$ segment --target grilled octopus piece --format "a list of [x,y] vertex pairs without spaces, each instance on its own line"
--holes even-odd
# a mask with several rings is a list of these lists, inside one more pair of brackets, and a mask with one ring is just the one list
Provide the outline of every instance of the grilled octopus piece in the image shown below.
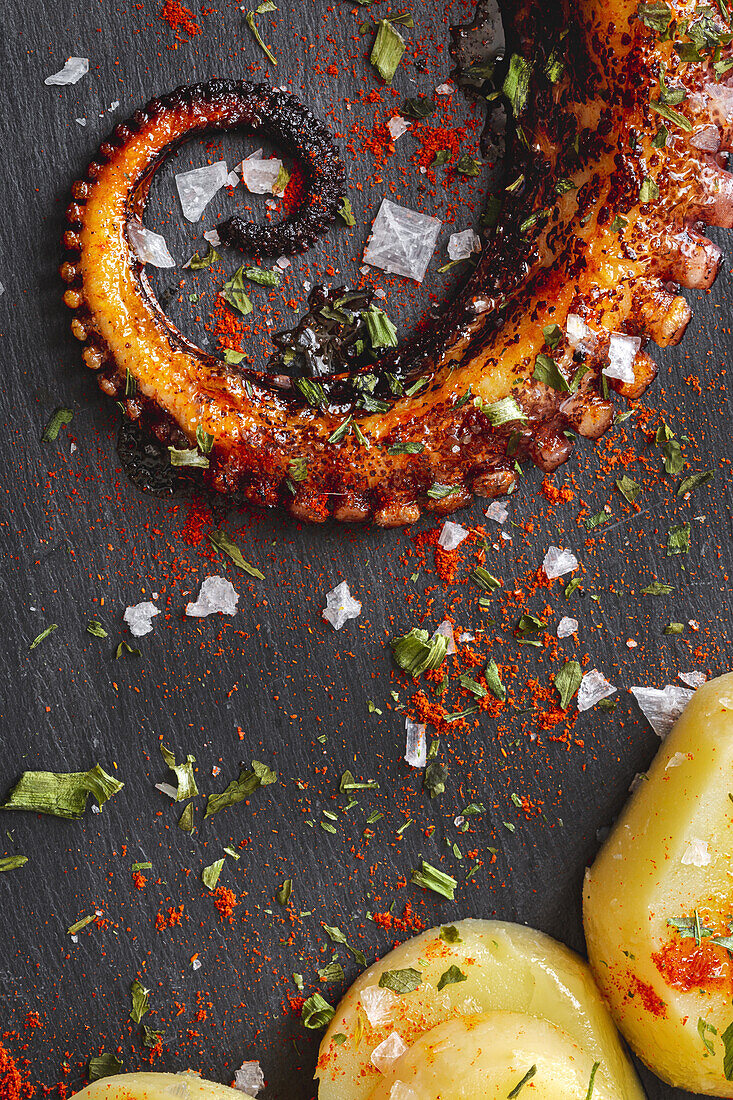
[[733,177],[722,168],[733,133],[733,65],[727,0],[712,8],[693,0],[648,4],[630,0],[504,0],[511,60],[504,88],[514,116],[503,210],[477,270],[439,322],[388,361],[375,366],[384,411],[367,413],[359,376],[331,376],[309,406],[298,387],[279,388],[274,379],[223,363],[189,343],[164,316],[131,249],[125,226],[142,212],[150,177],[169,148],[202,130],[261,125],[275,129],[290,99],[247,84],[211,82],[154,101],[115,131],[74,191],[62,271],[74,334],[85,344],[84,360],[99,373],[100,387],[165,442],[191,448],[197,439],[213,437],[207,475],[213,488],[263,506],[282,505],[303,520],[371,521],[383,527],[411,523],[425,510],[446,514],[478,495],[492,497],[510,491],[516,479],[515,455],[527,455],[548,472],[567,460],[575,433],[595,440],[613,423],[612,390],[625,399],[639,398],[656,373],[645,344],[673,345],[681,339],[691,312],[674,285],[708,289],[717,274],[721,253],[699,230],[700,223],[733,228]]

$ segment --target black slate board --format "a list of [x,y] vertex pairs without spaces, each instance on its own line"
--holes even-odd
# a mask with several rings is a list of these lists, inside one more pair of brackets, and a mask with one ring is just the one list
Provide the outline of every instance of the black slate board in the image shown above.
[[[2,790],[25,769],[83,770],[98,760],[127,784],[121,794],[79,823],[4,814],[2,851],[30,856],[26,869],[0,877],[0,1019],[15,1054],[27,1053],[34,1081],[80,1083],[82,1064],[99,1050],[119,1051],[127,1070],[146,1065],[137,1030],[127,1021],[130,981],[141,973],[166,1039],[158,1069],[193,1069],[227,1082],[244,1057],[262,1060],[271,1097],[309,1098],[318,1034],[305,1032],[287,1003],[293,970],[305,974],[307,992],[319,987],[314,968],[333,953],[320,924],[338,925],[370,960],[390,947],[393,937],[364,920],[365,912],[411,901],[427,924],[493,914],[539,927],[582,951],[579,897],[584,867],[597,849],[597,832],[619,812],[633,776],[647,766],[659,742],[621,689],[616,713],[587,712],[574,729],[585,745],[536,747],[524,737],[503,754],[489,724],[442,749],[451,772],[446,795],[431,803],[402,762],[403,725],[388,692],[406,687],[393,673],[386,641],[395,630],[442,620],[443,596],[430,569],[412,586],[403,556],[414,533],[308,529],[273,516],[229,517],[231,531],[247,526],[245,553],[269,578],[257,583],[181,540],[187,506],[140,495],[125,479],[115,452],[116,410],[101,399],[69,333],[57,270],[67,190],[109,128],[154,94],[192,80],[247,74],[288,84],[338,130],[374,114],[364,94],[378,87],[365,62],[370,36],[359,37],[358,24],[371,13],[340,3],[283,4],[265,32],[281,61],[276,73],[264,62],[234,2],[196,15],[204,34],[176,39],[151,1],[28,3],[6,7],[2,133],[4,215],[0,224],[0,324],[4,353],[0,474],[4,563],[0,583],[5,622],[0,660]],[[684,348],[661,355],[661,377],[648,403],[662,408],[681,434],[691,469],[723,467],[713,486],[680,503],[664,479],[651,479],[638,516],[623,506],[598,455],[587,447],[556,480],[575,486],[576,500],[553,511],[537,492],[542,478],[531,470],[512,506],[514,519],[533,522],[531,537],[514,528],[512,548],[493,558],[507,582],[539,563],[550,541],[575,546],[601,601],[566,604],[559,588],[550,598],[557,611],[581,619],[580,645],[562,644],[561,655],[586,654],[622,689],[636,683],[661,686],[682,670],[725,671],[732,616],[726,376],[728,276],[725,272],[698,310]],[[406,137],[380,171],[366,154],[347,155],[358,229],[332,231],[295,270],[288,298],[332,263],[335,283],[354,279],[370,219],[385,193],[432,213]],[[159,757],[160,737],[181,756],[195,754],[201,791],[221,790],[243,760],[264,759],[280,773],[280,783],[201,826],[191,838],[176,828],[178,810],[153,785],[171,778]],[[430,1],[414,9],[425,57],[408,59],[394,82],[401,95],[430,90],[447,76],[448,25],[468,18],[471,4]],[[177,258],[185,258],[232,200],[219,195],[198,229],[182,222],[171,175],[208,155],[194,145],[155,184],[148,224],[165,232]],[[479,850],[484,864],[451,904],[404,885],[421,855],[464,877],[470,860],[457,861],[445,845],[445,836]],[[188,595],[213,572],[224,572],[242,595],[236,620],[195,622],[181,616]],[[124,608],[157,591],[163,614],[141,644],[141,660],[113,660]],[[199,879],[200,868],[244,840],[240,862],[228,859],[222,881],[242,895],[233,927],[220,921]],[[363,615],[337,635],[320,618],[326,592],[344,577],[364,604]],[[433,295],[443,298],[456,278],[433,275],[422,290],[390,295],[389,310],[407,332]],[[347,767],[382,784],[345,817],[337,807],[338,776]],[[42,81],[71,54],[91,57],[91,72],[73,88],[47,88]],[[693,520],[693,551],[687,559],[664,559],[667,526],[680,518]],[[576,519],[581,501],[597,512],[611,497],[615,520],[588,540]],[[54,445],[39,443],[44,422],[59,403],[73,406],[75,420]],[[470,798],[485,800],[489,811],[462,837],[451,821]],[[293,876],[295,912],[313,911],[291,923],[272,899],[282,880]],[[184,903],[183,926],[158,934],[153,923],[161,907]],[[372,809],[385,812],[362,861],[351,856]],[[653,576],[676,585],[666,601],[641,600],[637,592]],[[544,814],[525,822],[511,802],[512,790],[543,802]],[[99,908],[105,922],[71,942],[65,928]],[[671,639],[661,635],[668,619],[698,620],[702,630]],[[480,625],[475,593],[464,590],[460,616],[467,627]],[[303,823],[335,808],[339,818],[336,837]],[[154,864],[144,891],[132,889],[130,866],[146,859]],[[650,1098],[683,1096],[643,1074]],[[510,643],[522,677],[533,667],[534,655]],[[172,314],[205,340],[207,331],[175,303]],[[111,636],[102,642],[84,631],[90,617],[102,620]],[[249,139],[226,139],[221,155],[254,148]],[[59,629],[31,653],[28,643],[52,621]],[[431,271],[445,261],[446,226]],[[460,185],[477,200],[486,180]],[[324,73],[335,55],[342,60],[338,77]],[[348,981],[358,966],[340,950]],[[681,379],[698,374],[703,397]],[[39,1013],[41,1028],[27,1028],[27,1012]],[[643,436],[629,432],[629,445],[644,449]],[[416,821],[400,838],[395,831],[410,816]],[[465,517],[481,522],[480,502]],[[320,987],[333,1001],[343,989]]]

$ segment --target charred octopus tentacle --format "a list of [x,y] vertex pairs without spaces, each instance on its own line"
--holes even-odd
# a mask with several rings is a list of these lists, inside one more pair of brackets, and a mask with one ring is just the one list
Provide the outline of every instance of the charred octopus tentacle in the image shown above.
[[[214,82],[161,97],[116,130],[74,189],[62,271],[74,334],[85,343],[84,358],[99,374],[101,387],[166,442],[192,446],[200,432],[213,439],[208,476],[214,487],[268,507],[282,504],[303,520],[371,520],[384,526],[413,522],[424,509],[445,513],[465,504],[473,493],[495,497],[515,483],[515,456],[527,455],[548,471],[568,459],[574,433],[596,439],[614,421],[610,388],[629,400],[641,395],[656,371],[643,347],[650,338],[662,346],[678,342],[690,318],[689,306],[669,288],[671,281],[699,289],[712,284],[721,254],[695,227],[700,223],[733,227],[733,177],[722,168],[733,134],[733,69],[729,69],[731,29],[717,9],[692,0],[640,5],[636,0],[504,1],[512,58],[504,88],[515,122],[502,214],[473,277],[433,330],[369,371],[379,382],[366,400],[363,374],[338,374],[311,386],[280,388],[266,377],[224,363],[190,344],[161,312],[127,238],[127,223],[142,212],[150,177],[168,150],[197,132],[243,126],[267,128],[286,143],[296,137],[288,96],[251,85]],[[303,244],[326,223],[342,177],[333,163],[321,202],[303,216]],[[237,229],[230,221],[221,236],[234,241]],[[279,131],[268,110],[280,104]],[[319,127],[315,143],[328,141]]]

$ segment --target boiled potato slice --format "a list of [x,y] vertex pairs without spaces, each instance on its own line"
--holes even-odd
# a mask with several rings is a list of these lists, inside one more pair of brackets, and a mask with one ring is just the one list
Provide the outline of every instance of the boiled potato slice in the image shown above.
[[70,1099],[73,1100],[242,1100],[242,1093],[230,1087],[200,1078],[195,1073],[177,1073],[138,1072],[110,1076],[94,1082]]
[[393,1064],[370,1095],[369,1100],[505,1100],[509,1096],[523,1094],[532,1100],[587,1100],[590,1090],[593,1100],[626,1100],[626,1094],[613,1086],[600,1066],[561,1029],[545,1020],[517,1013],[495,1012],[490,1014],[454,1018],[425,1033]]
[[[569,950],[543,934],[515,924],[498,921],[464,920],[456,925],[431,930],[406,942],[363,973],[343,998],[321,1044],[316,1074],[320,1081],[319,1100],[364,1100],[378,1081],[380,1072],[371,1061],[372,1052],[395,1031],[408,1046],[422,1033],[451,1018],[498,1010],[526,1013],[546,1019],[562,1029],[592,1057],[606,1067],[610,1077],[620,1083],[625,1100],[642,1100],[644,1095],[586,964]],[[400,994],[378,986],[385,973],[411,968],[421,974],[420,984],[414,991]],[[444,975],[457,976],[450,968],[455,967],[467,980],[445,984]]]
[[621,1030],[640,1057],[659,1076],[676,1087],[713,1096],[733,1097],[733,1082],[725,1076],[724,1055],[727,1045],[733,1063],[733,959],[724,946],[713,943],[713,936],[733,930],[733,686],[733,674],[728,674],[699,688],[655,758],[648,775],[629,802],[587,875],[584,894],[584,920],[588,951],[594,973]]

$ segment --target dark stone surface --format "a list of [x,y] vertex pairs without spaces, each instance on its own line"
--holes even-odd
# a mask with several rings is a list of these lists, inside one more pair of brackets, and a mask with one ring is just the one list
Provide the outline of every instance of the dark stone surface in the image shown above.
[[[320,922],[340,926],[370,960],[392,943],[364,914],[411,900],[426,923],[493,914],[537,926],[582,951],[579,896],[583,870],[597,848],[596,832],[618,813],[634,774],[647,766],[658,743],[623,690],[615,714],[590,711],[574,727],[584,746],[496,740],[491,721],[442,747],[451,772],[445,796],[431,803],[402,763],[403,724],[389,693],[407,687],[393,672],[386,643],[393,631],[442,620],[444,602],[460,597],[459,619],[474,630],[481,620],[475,592],[458,585],[445,594],[429,568],[412,585],[411,533],[302,528],[273,516],[229,516],[229,528],[268,580],[257,583],[181,538],[187,506],[140,495],[123,477],[115,450],[117,410],[101,399],[71,337],[56,270],[67,190],[109,128],[157,92],[214,75],[268,77],[297,91],[342,134],[359,224],[355,231],[335,230],[297,264],[283,298],[306,300],[301,283],[334,266],[328,281],[353,280],[372,214],[385,193],[433,214],[437,201],[416,170],[410,136],[380,170],[350,125],[367,126],[401,99],[365,100],[378,85],[365,64],[370,36],[358,37],[369,10],[318,0],[260,19],[281,63],[275,72],[264,62],[234,2],[198,17],[204,34],[177,41],[152,4],[30,1],[6,9],[2,134],[4,215],[0,224],[0,331],[3,337],[0,590],[5,622],[0,662],[2,790],[25,769],[77,770],[99,762],[126,782],[122,793],[79,823],[5,812],[1,852],[28,854],[27,868],[0,877],[0,1019],[16,1054],[27,1044],[34,1082],[66,1080],[75,1089],[90,1053],[118,1050],[127,1070],[145,1065],[138,1032],[128,1021],[130,981],[140,973],[156,1011],[145,1020],[166,1034],[160,1068],[193,1068],[227,1082],[243,1058],[261,1058],[272,1097],[309,1098],[318,1035],[305,1032],[288,1004],[294,970],[334,1000],[343,990],[319,985],[314,969],[333,954]],[[661,686],[682,670],[726,671],[730,632],[729,407],[725,393],[727,273],[698,310],[684,347],[661,356],[661,379],[646,403],[662,408],[681,435],[691,469],[724,466],[713,486],[680,503],[669,480],[642,472],[641,512],[632,516],[611,488],[617,475],[588,447],[557,480],[575,484],[576,499],[554,512],[537,492],[541,478],[532,470],[513,504],[513,519],[532,522],[531,534],[512,527],[513,547],[489,558],[506,582],[537,565],[552,540],[575,547],[601,600],[566,603],[559,588],[548,597],[556,610],[581,619],[580,644],[562,643],[559,659],[585,653],[621,689],[637,683]],[[241,760],[262,759],[280,772],[280,783],[202,825],[202,799],[197,800],[197,830],[190,838],[175,827],[179,812],[153,785],[172,778],[158,755],[161,737],[181,757],[194,753],[202,792],[224,789]],[[419,4],[412,53],[394,81],[401,95],[432,89],[447,76],[448,23],[468,16],[469,4]],[[202,245],[198,233],[244,201],[220,194],[198,228],[182,222],[172,172],[202,163],[207,151],[195,144],[156,180],[147,224],[164,232],[179,261]],[[467,866],[446,849],[445,838],[477,850],[484,864],[451,905],[404,885],[420,855],[463,877]],[[196,278],[176,270],[158,275],[157,287],[176,290],[170,314],[203,340],[213,302],[207,272]],[[185,620],[182,607],[206,574],[227,574],[242,595],[236,620]],[[124,608],[157,592],[162,612],[136,660],[114,660]],[[242,845],[239,863],[229,857],[221,881],[242,896],[233,926],[220,921],[199,875],[229,844]],[[434,275],[424,288],[391,291],[387,305],[404,332],[455,276]],[[336,635],[320,618],[326,592],[344,577],[365,606],[363,616]],[[337,782],[345,767],[382,784],[342,815]],[[57,89],[42,83],[71,54],[91,57],[91,71],[77,86]],[[691,518],[694,549],[687,559],[663,557],[667,526]],[[39,443],[44,422],[59,403],[73,407],[75,419],[54,444]],[[580,502],[597,512],[610,498],[615,519],[587,539],[577,520]],[[489,811],[460,836],[451,821],[471,797],[485,801]],[[535,665],[536,655],[510,640],[495,654],[517,662],[519,683]],[[638,590],[654,576],[676,585],[669,600],[643,600]],[[154,921],[160,908],[184,904],[183,925],[158,933]],[[72,943],[65,928],[97,908],[104,919]],[[278,885],[294,878],[293,921],[272,901]],[[541,804],[543,813],[526,822],[510,801],[513,790]],[[700,621],[699,635],[661,636],[668,619]],[[306,825],[325,809],[338,813],[337,836]],[[131,864],[151,860],[146,889],[132,888]],[[230,137],[216,148],[231,161],[252,144]],[[385,813],[368,845],[360,837],[372,809]],[[452,183],[455,195],[478,197],[486,181]],[[89,617],[101,619],[111,636],[102,642],[84,631]],[[650,1098],[682,1097],[645,1075]],[[58,630],[30,653],[28,643],[52,621]],[[644,436],[627,425],[630,447],[645,449]],[[40,1013],[40,1030],[24,1027],[28,1010]],[[268,309],[266,294],[252,288],[259,315]],[[431,271],[445,262],[446,227]],[[358,966],[339,948],[348,981]],[[702,398],[682,378],[699,375]],[[466,137],[466,151],[476,152],[476,129]],[[415,822],[400,839],[395,831],[410,816]],[[276,329],[296,315],[282,309]],[[466,517],[482,520],[480,503]]]

